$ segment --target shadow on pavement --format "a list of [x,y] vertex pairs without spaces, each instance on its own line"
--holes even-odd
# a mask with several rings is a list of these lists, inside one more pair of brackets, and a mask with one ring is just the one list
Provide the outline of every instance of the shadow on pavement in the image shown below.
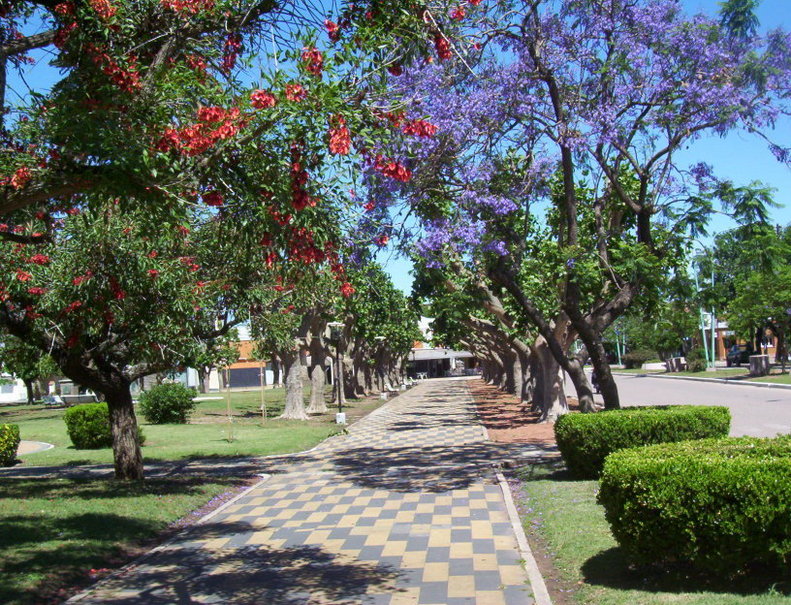
[[[303,605],[310,602],[357,603],[365,592],[377,588],[382,592],[392,585],[398,574],[391,565],[345,561],[319,547],[299,546],[281,549],[264,546],[244,546],[240,548],[191,548],[182,544],[178,550],[160,552],[131,571],[129,579],[122,577],[110,578],[97,594],[88,596],[82,603],[144,604],[204,602],[254,604]],[[254,531],[250,526],[238,523],[219,523],[195,528],[182,542],[210,539],[215,536],[232,536]],[[135,594],[123,594],[118,591],[129,591]]]

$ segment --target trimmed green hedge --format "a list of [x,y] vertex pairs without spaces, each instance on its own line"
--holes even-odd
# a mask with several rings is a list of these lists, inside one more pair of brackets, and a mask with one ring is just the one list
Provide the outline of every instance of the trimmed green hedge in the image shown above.
[[16,462],[18,449],[20,441],[20,434],[18,425],[6,424],[0,425],[0,466],[11,466]]
[[709,439],[651,446],[618,452],[608,457],[602,473],[598,501],[605,507],[606,517],[618,542],[636,562],[683,562],[709,572],[732,574],[755,564],[777,566],[787,571],[791,562],[791,435],[773,439],[745,438]]
[[156,385],[148,391],[141,394],[140,399],[140,410],[148,422],[152,424],[186,424],[197,403],[193,400],[196,394],[195,390],[178,383]]
[[565,414],[557,420],[554,428],[557,444],[567,467],[572,474],[580,478],[596,478],[600,473],[605,459],[610,453],[622,449],[660,443],[727,436],[731,420],[728,408],[719,406],[678,406],[633,407],[587,414]]
[[[110,423],[108,406],[106,402],[77,405],[68,409],[64,415],[64,420],[67,426],[67,432],[73,444],[76,449],[98,449],[112,447],[113,442]],[[144,445],[145,437],[141,427],[138,427],[138,434],[140,445]]]

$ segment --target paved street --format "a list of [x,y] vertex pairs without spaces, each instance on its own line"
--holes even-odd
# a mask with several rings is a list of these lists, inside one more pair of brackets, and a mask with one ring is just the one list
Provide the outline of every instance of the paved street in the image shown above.
[[[674,404],[724,405],[730,408],[732,416],[731,434],[735,436],[755,436],[772,437],[779,433],[791,433],[791,389],[765,388],[732,384],[722,384],[645,376],[622,376],[616,376],[622,405],[641,405]],[[573,393],[573,387],[567,383],[571,388],[569,392]]]
[[258,470],[273,475],[204,524],[196,526],[145,559],[100,583],[94,590],[79,597],[79,603],[245,603],[289,605],[323,603],[516,605],[533,603],[532,592],[500,487],[494,479],[492,464],[498,457],[541,456],[547,452],[534,445],[501,446],[487,441],[464,380],[434,380],[419,384],[351,427],[348,435],[332,438],[306,454],[270,460]]

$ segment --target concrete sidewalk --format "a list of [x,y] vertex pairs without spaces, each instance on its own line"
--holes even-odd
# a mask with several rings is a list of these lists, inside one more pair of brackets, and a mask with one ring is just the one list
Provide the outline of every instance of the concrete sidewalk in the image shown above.
[[306,454],[268,459],[259,471],[271,475],[205,522],[192,528],[69,602],[90,603],[265,603],[293,605],[312,603],[429,604],[526,604],[535,602],[515,533],[492,463],[503,458],[543,457],[548,452],[533,445],[499,446],[486,440],[464,380],[425,381],[352,426],[348,435],[330,439]]

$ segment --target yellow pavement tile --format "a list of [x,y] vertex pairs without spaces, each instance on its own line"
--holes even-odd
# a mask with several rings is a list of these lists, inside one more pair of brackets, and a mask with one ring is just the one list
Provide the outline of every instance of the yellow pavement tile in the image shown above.
[[473,568],[477,571],[493,571],[498,570],[498,563],[495,555],[483,554],[473,555]]
[[390,605],[413,605],[419,602],[419,588],[410,587],[393,594],[390,601]]
[[476,605],[507,605],[503,594],[498,591],[475,591],[475,601]]
[[424,567],[427,553],[424,551],[405,551],[402,557],[402,567],[407,568],[419,568]]
[[442,547],[451,545],[451,529],[446,529],[432,528],[429,534],[428,545],[430,547],[438,546]]
[[492,524],[487,520],[471,520],[470,524],[472,537],[475,539],[489,539],[493,537]]
[[524,584],[527,580],[527,575],[525,571],[521,566],[513,565],[505,565],[500,567],[499,572],[500,570],[501,581],[503,585],[519,585]]
[[450,544],[450,548],[449,553],[450,558],[469,558],[473,556],[473,548],[471,543],[467,542],[458,542]]
[[406,541],[390,541],[385,544],[382,551],[382,557],[393,556],[401,556],[404,554],[406,546]]
[[447,562],[434,562],[430,563],[426,563],[423,567],[423,576],[422,578],[424,582],[447,582],[449,577],[449,566]]
[[448,583],[448,597],[472,597],[475,593],[475,584],[473,576],[453,576]]

